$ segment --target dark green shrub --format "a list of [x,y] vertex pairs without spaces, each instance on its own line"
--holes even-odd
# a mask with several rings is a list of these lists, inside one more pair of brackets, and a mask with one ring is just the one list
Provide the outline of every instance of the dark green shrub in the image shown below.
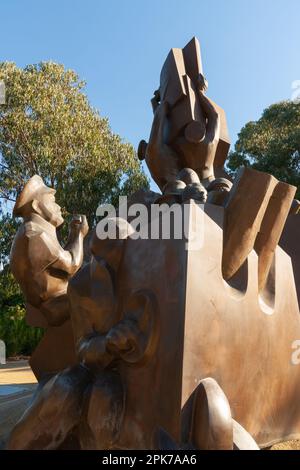
[[7,265],[0,273],[0,338],[6,343],[6,352],[7,356],[26,355],[31,355],[43,335],[43,330],[31,327],[26,324],[25,317],[25,309],[23,296]]

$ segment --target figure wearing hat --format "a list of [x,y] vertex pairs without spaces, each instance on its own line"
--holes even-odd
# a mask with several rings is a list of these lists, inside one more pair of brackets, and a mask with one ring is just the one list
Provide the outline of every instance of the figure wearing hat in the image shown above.
[[73,341],[73,336],[70,322],[69,305],[67,294],[68,280],[80,269],[83,259],[83,241],[88,231],[88,225],[85,217],[81,216],[73,219],[70,225],[69,239],[65,249],[60,244],[57,237],[56,228],[63,224],[63,220],[60,207],[55,201],[55,190],[46,186],[40,176],[35,175],[27,183],[18,197],[13,212],[14,216],[23,218],[23,222],[16,235],[11,249],[10,262],[11,271],[20,285],[26,300],[26,319],[31,326],[47,328],[46,333],[31,358],[31,366],[39,381],[46,375],[58,372],[67,366],[76,362]]

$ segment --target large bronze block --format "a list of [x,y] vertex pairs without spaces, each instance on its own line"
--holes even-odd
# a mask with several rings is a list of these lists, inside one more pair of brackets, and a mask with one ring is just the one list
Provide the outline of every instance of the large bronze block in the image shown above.
[[116,447],[128,448],[134,434],[138,448],[155,448],[155,437],[158,429],[163,428],[179,443],[181,439],[181,411],[204,378],[213,377],[225,392],[234,418],[247,430],[262,447],[289,438],[300,437],[300,405],[297,400],[300,390],[299,370],[291,361],[291,345],[300,335],[300,319],[292,267],[290,258],[278,247],[275,251],[275,265],[274,304],[271,308],[260,294],[258,280],[258,257],[253,249],[248,256],[245,278],[235,286],[228,284],[222,276],[222,256],[224,212],[223,208],[207,204],[204,208],[194,206],[193,210],[204,211],[203,217],[190,219],[191,224],[204,223],[196,229],[201,233],[204,227],[203,244],[200,249],[188,251],[184,240],[128,240],[121,272],[119,296],[121,303],[134,292],[146,289],[156,298],[158,339],[156,347],[145,362],[133,364],[121,363],[120,369],[126,390],[126,409],[121,433]]

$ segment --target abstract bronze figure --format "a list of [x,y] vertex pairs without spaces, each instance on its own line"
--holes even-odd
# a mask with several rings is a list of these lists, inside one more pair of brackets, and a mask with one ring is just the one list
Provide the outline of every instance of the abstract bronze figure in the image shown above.
[[152,102],[154,117],[149,143],[141,141],[138,153],[141,160],[145,159],[153,178],[162,191],[166,184],[176,179],[180,170],[187,167],[196,171],[202,184],[206,187],[215,179],[215,174],[224,165],[229,149],[230,143],[225,114],[222,109],[205,96],[207,83],[203,75],[199,41],[194,37],[184,49],[172,49],[169,54],[162,69],[160,80],[160,88],[155,92]]
[[[230,145],[224,111],[205,95],[207,84],[203,74],[198,40],[194,38],[184,49],[172,49],[162,69],[159,88],[152,99],[154,117],[149,142],[141,141],[138,158],[145,160],[162,194],[140,191],[131,197],[131,204],[141,203],[147,208],[155,204],[162,210],[159,217],[146,219],[148,226],[156,233],[165,220],[174,229],[176,222],[169,223],[174,206],[187,213],[187,234],[178,238],[171,229],[169,238],[161,236],[147,238],[137,237],[130,218],[112,217],[107,221],[116,229],[117,237],[102,239],[96,230],[91,235],[91,260],[80,269],[82,258],[82,240],[88,229],[83,219],[71,229],[72,241],[65,252],[58,244],[54,227],[62,222],[59,210],[54,204],[53,195],[37,175],[29,181],[16,205],[15,213],[22,216],[25,222],[17,236],[12,249],[11,267],[28,301],[28,317],[33,325],[39,326],[42,319],[54,333],[72,322],[72,360],[62,362],[55,368],[40,364],[38,376],[45,377],[32,403],[13,431],[8,443],[10,449],[53,449],[70,447],[84,449],[256,449],[290,438],[300,438],[300,373],[291,359],[293,342],[300,339],[300,320],[295,278],[299,278],[298,250],[290,227],[300,227],[293,200],[296,189],[270,175],[247,168],[242,169],[232,182],[223,168]],[[196,246],[191,241],[191,234],[201,235]],[[44,351],[51,350],[51,344],[46,343]]]

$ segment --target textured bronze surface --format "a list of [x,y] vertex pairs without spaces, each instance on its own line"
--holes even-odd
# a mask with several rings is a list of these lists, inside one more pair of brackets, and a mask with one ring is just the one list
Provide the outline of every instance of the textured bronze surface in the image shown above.
[[62,248],[57,238],[56,230],[63,222],[60,208],[55,202],[55,191],[45,185],[40,177],[35,175],[28,181],[17,200],[14,209],[14,215],[24,219],[16,235],[11,249],[10,266],[13,274],[20,285],[26,300],[27,318],[28,323],[33,326],[46,328],[45,334],[30,361],[33,371],[38,379],[50,373],[56,373],[64,368],[77,362],[75,354],[73,336],[70,320],[69,301],[67,295],[67,289],[69,280],[81,266],[83,255],[83,239],[88,230],[86,219],[78,223],[78,218],[71,222],[69,238],[66,248]]
[[199,41],[195,37],[182,49],[172,49],[169,54],[162,68],[160,79],[160,88],[155,92],[152,101],[154,113],[154,118],[148,146],[144,140],[139,144],[139,159],[145,158],[151,174],[161,190],[166,183],[174,180],[181,169],[186,167],[191,168],[197,172],[202,183],[208,183],[215,178],[215,171],[223,167],[230,147],[230,141],[225,113],[223,109],[206,96],[207,82],[203,75]]
[[[169,221],[170,237],[137,238],[132,223],[134,218],[110,217],[109,222],[119,236],[100,240],[95,229],[91,234],[91,258],[81,269],[83,239],[88,229],[83,216],[75,218],[71,227],[69,244],[63,249],[58,242],[55,228],[62,223],[59,207],[54,202],[53,190],[46,187],[38,176],[33,177],[25,187],[16,204],[15,215],[23,217],[24,221],[14,241],[11,257],[12,270],[26,297],[28,324],[46,328],[46,333],[31,360],[32,367],[39,380],[39,387],[31,404],[12,432],[7,447],[11,449],[204,449],[259,449],[287,439],[300,438],[300,367],[292,360],[293,344],[300,339],[300,316],[295,282],[300,283],[298,238],[300,227],[297,203],[293,202],[295,188],[267,174],[247,168],[242,169],[232,182],[223,167],[230,146],[225,113],[205,95],[207,83],[203,75],[199,42],[194,38],[184,49],[171,49],[162,69],[159,88],[152,99],[154,117],[149,142],[140,142],[138,157],[145,160],[162,194],[141,190],[131,197],[129,205],[141,203],[149,210],[154,203],[162,212],[156,217],[147,216],[146,228],[160,234],[160,227]],[[175,218],[171,218],[175,206],[184,212],[185,235],[176,236]]]

